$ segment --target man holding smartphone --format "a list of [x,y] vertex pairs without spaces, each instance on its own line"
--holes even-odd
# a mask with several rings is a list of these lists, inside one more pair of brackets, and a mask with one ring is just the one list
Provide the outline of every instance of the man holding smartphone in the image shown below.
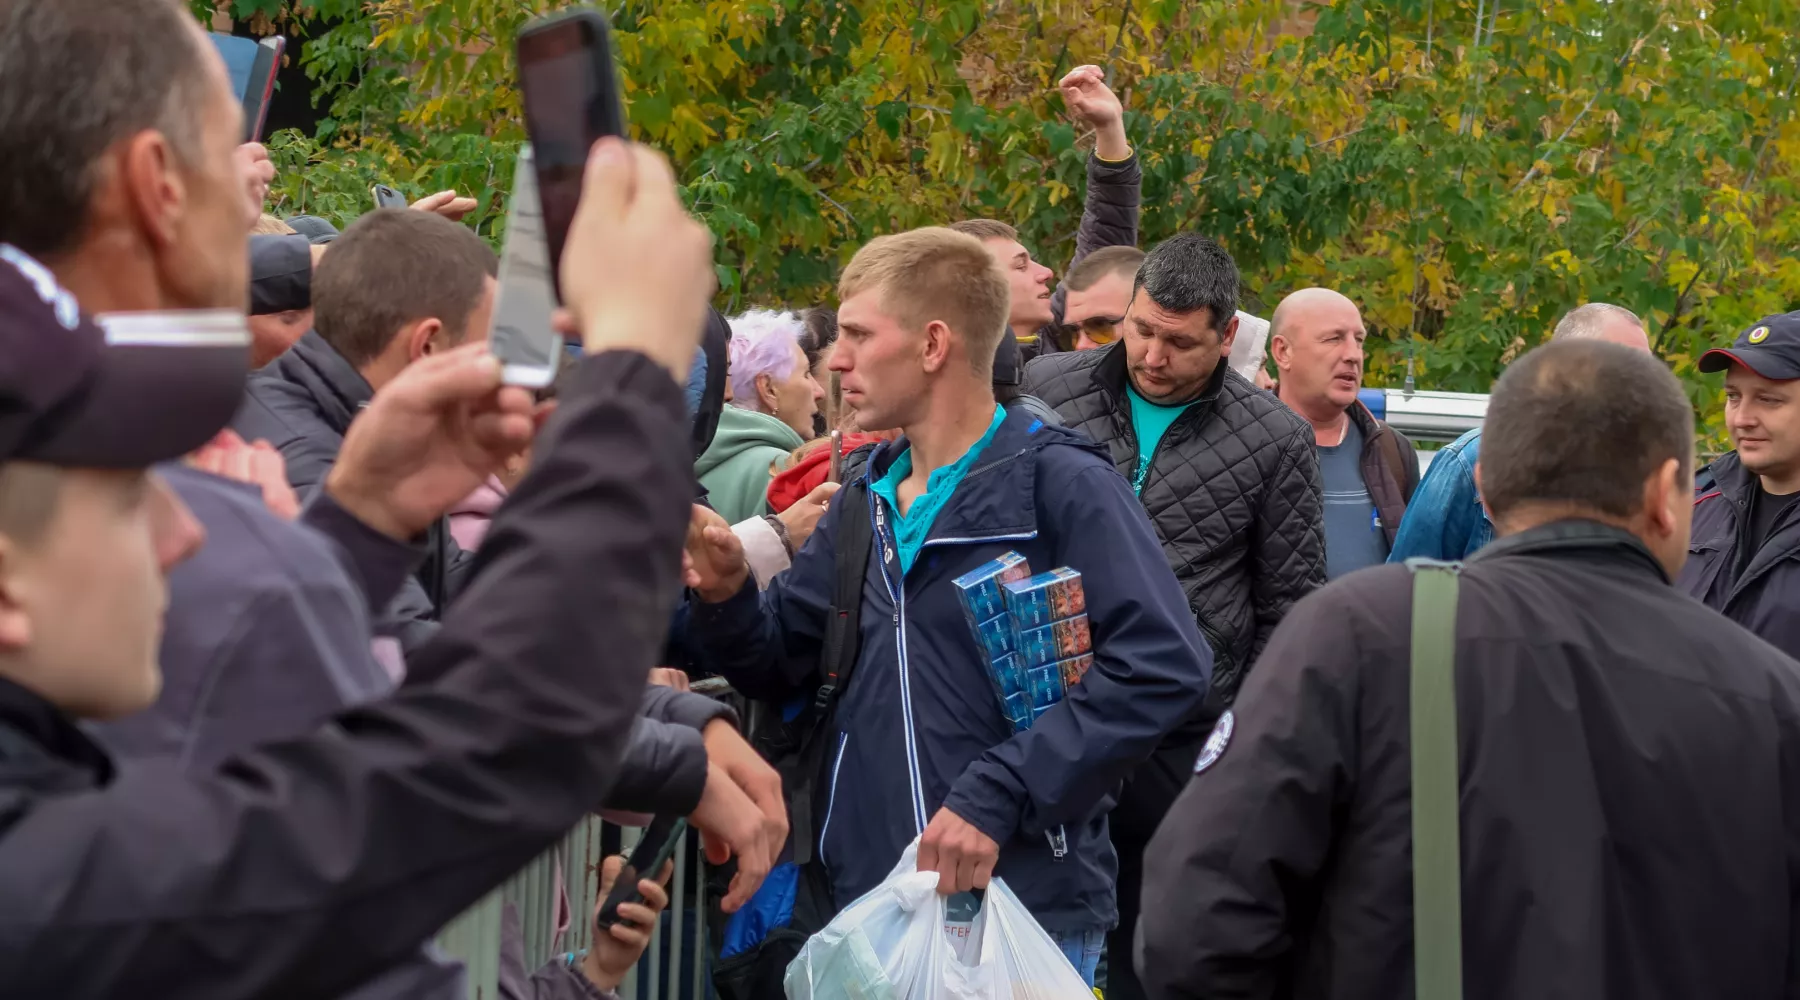
[[[0,5],[0,156],[12,172],[0,198],[0,243],[8,245],[0,323],[0,768],[0,978],[8,997],[336,995],[403,959],[448,920],[558,838],[611,787],[638,698],[669,608],[691,477],[677,373],[686,373],[711,281],[707,234],[682,211],[668,168],[651,154],[616,143],[597,154],[569,252],[571,328],[588,348],[539,465],[493,524],[473,600],[415,660],[405,686],[389,699],[338,715],[324,732],[230,758],[216,771],[188,775],[173,761],[117,769],[75,723],[137,710],[157,694],[156,640],[165,572],[203,541],[190,516],[144,467],[204,444],[239,403],[247,338],[187,336],[188,313],[138,320],[132,344],[112,343],[77,310],[242,309],[248,215],[232,156],[242,112],[186,7],[164,0],[24,0]],[[367,598],[380,602],[403,575],[391,568],[436,514],[479,482],[533,432],[529,394],[501,390],[493,361],[475,346],[409,365],[363,413],[305,518],[342,545]],[[42,84],[67,64],[102,67],[62,88]]]

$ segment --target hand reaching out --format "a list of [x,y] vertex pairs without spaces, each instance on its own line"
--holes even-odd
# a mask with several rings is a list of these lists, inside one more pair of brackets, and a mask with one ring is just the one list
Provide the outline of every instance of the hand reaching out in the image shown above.
[[470,493],[530,442],[537,425],[537,410],[527,389],[501,386],[500,365],[482,342],[438,353],[410,365],[376,395],[351,426],[325,486],[334,499],[365,524],[396,539],[408,540],[427,528],[452,505]]
[[265,504],[271,511],[287,520],[297,519],[301,506],[287,479],[284,460],[280,452],[264,440],[249,444],[233,431],[225,428],[210,442],[187,457],[186,464],[196,469],[257,487],[262,491]]
[[827,482],[815,488],[807,495],[776,516],[782,521],[788,532],[790,542],[796,552],[803,547],[816,529],[828,507],[830,499],[840,488],[839,484]]
[[[596,934],[593,944],[582,961],[582,973],[601,991],[615,990],[645,951],[660,914],[669,903],[665,887],[673,871],[673,862],[667,862],[655,879],[645,878],[639,881],[639,890],[644,900],[643,904],[622,903],[618,910],[621,922],[614,924],[603,934]],[[625,858],[614,854],[603,861],[595,914],[596,918],[624,866]]]
[[268,192],[276,174],[276,169],[266,148],[259,142],[249,142],[236,147],[235,156],[240,178],[244,186],[248,211],[247,229],[260,217]]
[[683,559],[684,583],[707,603],[723,602],[736,594],[743,586],[750,572],[741,542],[721,515],[707,507],[697,504],[693,508]]
[[1124,132],[1122,103],[1105,81],[1104,71],[1096,65],[1081,65],[1070,71],[1060,82],[1059,87],[1071,115],[1096,131],[1096,155],[1105,160],[1123,160],[1131,154]]
[[445,190],[422,198],[408,206],[409,209],[434,213],[453,221],[459,222],[479,205],[477,199],[458,195],[454,190]]

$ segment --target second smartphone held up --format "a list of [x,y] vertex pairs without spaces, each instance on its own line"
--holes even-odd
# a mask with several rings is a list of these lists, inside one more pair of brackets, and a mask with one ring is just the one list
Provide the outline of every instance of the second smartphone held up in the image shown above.
[[536,179],[548,245],[551,280],[561,298],[557,272],[569,229],[579,200],[589,151],[600,137],[626,135],[626,124],[617,74],[614,68],[609,25],[603,12],[585,7],[535,22],[522,29],[517,40],[519,75],[527,130],[535,156]]

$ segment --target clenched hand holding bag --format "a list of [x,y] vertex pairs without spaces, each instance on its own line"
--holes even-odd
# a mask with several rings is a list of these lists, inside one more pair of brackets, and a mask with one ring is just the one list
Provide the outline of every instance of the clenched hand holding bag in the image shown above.
[[789,1000],[1092,1000],[1093,994],[1062,952],[1000,878],[992,879],[963,949],[953,945],[946,931],[946,898],[937,892],[938,873],[917,871],[915,840],[883,883],[848,906],[806,944],[788,968],[784,987]]

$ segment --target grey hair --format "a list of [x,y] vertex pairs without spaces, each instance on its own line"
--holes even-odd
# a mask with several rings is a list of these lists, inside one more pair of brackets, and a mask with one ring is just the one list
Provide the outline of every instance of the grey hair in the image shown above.
[[1146,255],[1135,276],[1133,294],[1142,289],[1156,305],[1173,313],[1186,314],[1202,309],[1209,310],[1211,327],[1222,332],[1228,320],[1235,315],[1238,303],[1239,272],[1229,253],[1211,239],[1195,233],[1182,233],[1161,242]]
[[199,160],[200,111],[207,95],[207,76],[191,13],[169,0],[0,0],[0,164],[0,240],[39,257],[71,250],[86,225],[100,158],[117,141],[149,128],[162,132],[184,163]]
[[1644,323],[1638,315],[1623,307],[1607,303],[1595,302],[1579,306],[1564,315],[1556,326],[1551,339],[1555,341],[1590,339],[1600,337],[1608,316],[1617,316],[1627,320],[1639,328],[1644,328]]

